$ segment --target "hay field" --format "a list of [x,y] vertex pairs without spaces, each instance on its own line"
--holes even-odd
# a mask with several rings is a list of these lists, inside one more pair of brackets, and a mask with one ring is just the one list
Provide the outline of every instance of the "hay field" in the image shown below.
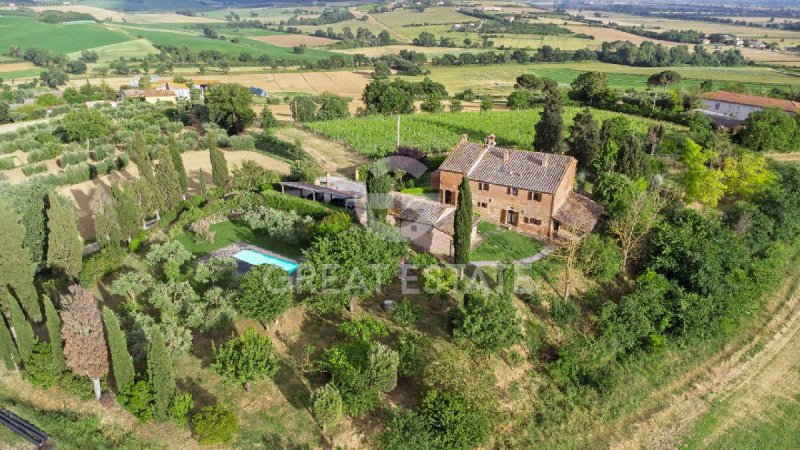
[[[136,39],[130,41],[98,47],[92,48],[98,55],[98,62],[103,63],[107,63],[122,57],[128,58],[133,57],[142,57],[151,54],[158,54],[159,50],[153,46],[151,42],[145,39]],[[80,52],[74,52],[67,55],[72,59],[76,59],[80,56]]]
[[[94,235],[94,224],[91,215],[90,203],[96,189],[100,188],[109,189],[116,182],[124,180],[135,180],[139,176],[136,168],[133,164],[124,170],[73,185],[58,188],[57,192],[75,204],[78,220],[78,228],[81,235],[84,239],[92,239]],[[284,162],[254,151],[225,151],[225,156],[230,170],[247,160],[251,160],[266,168],[284,174],[289,173],[289,165]],[[181,154],[190,179],[189,192],[194,193],[199,192],[199,170],[202,168],[210,185],[211,166],[208,151],[192,151]]]
[[29,62],[7,62],[3,63],[0,63],[0,73],[9,72],[23,71],[28,70],[33,70],[37,69],[36,66]]
[[328,45],[337,42],[336,40],[322,37],[312,36],[297,34],[280,34],[278,35],[252,36],[248,39],[250,39],[282,47],[293,47],[299,45],[306,45],[309,47],[315,47]]
[[569,25],[564,27],[575,33],[584,33],[595,37],[594,41],[586,41],[591,43],[590,47],[599,48],[603,42],[624,41],[629,41],[638,45],[645,41],[655,42],[670,47],[680,45],[679,43],[654,39],[648,38],[619,30],[611,28],[588,26],[590,25]]

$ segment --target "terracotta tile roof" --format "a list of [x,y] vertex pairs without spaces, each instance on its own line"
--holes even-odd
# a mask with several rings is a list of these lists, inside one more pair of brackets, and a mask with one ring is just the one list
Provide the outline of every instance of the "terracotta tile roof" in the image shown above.
[[401,219],[435,226],[446,214],[453,212],[455,208],[449,205],[443,204],[420,196],[396,192],[392,192],[388,213],[393,216]]
[[581,231],[587,233],[592,231],[603,212],[605,208],[586,197],[570,191],[568,198],[553,215],[553,218],[566,225],[570,228],[576,228]]
[[573,158],[564,155],[509,149],[462,140],[442,164],[438,170],[460,173],[468,172],[470,180],[547,193],[554,193],[560,184]]
[[151,89],[153,90],[130,89],[122,90],[122,95],[126,97],[137,97],[141,98],[154,97],[175,97],[176,93],[172,91],[159,90]]
[[800,103],[788,100],[764,97],[747,94],[724,91],[716,91],[700,94],[702,99],[759,107],[763,108],[772,107],[779,108],[786,111],[794,112],[800,109]]

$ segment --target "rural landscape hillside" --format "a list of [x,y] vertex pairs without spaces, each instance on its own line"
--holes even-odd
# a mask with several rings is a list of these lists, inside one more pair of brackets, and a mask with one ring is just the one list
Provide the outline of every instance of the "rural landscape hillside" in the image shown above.
[[239,448],[292,449],[687,448],[794,449],[800,447],[800,190],[800,4],[792,0],[765,2],[556,2],[428,0],[264,3],[252,0],[84,0],[61,2],[24,0],[0,5],[0,448],[129,449]]

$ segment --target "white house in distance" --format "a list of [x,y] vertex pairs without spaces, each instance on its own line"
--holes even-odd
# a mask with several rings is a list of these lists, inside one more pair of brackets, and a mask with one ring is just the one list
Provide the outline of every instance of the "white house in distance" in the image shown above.
[[700,97],[703,104],[702,110],[713,120],[716,117],[723,116],[739,122],[746,120],[750,113],[770,107],[781,109],[790,114],[793,114],[800,111],[800,103],[788,100],[764,97],[747,94],[724,91],[711,92],[703,93]]

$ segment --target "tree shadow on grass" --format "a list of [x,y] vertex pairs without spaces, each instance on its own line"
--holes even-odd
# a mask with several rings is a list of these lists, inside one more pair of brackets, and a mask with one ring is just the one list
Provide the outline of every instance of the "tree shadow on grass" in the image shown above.
[[214,346],[219,347],[223,345],[229,340],[238,336],[233,322],[225,322],[210,332],[193,331],[193,341],[191,349],[191,353],[199,359],[203,367],[209,367],[213,361],[213,350]]
[[312,450],[311,446],[307,444],[301,444],[295,443],[285,436],[274,434],[262,436],[262,443],[265,449],[284,450]]
[[274,382],[288,403],[293,407],[297,409],[309,408],[311,393],[309,388],[303,381],[303,374],[292,364],[289,361],[281,360],[279,364],[278,370],[274,378]]
[[205,406],[213,405],[217,403],[217,398],[210,392],[198,384],[191,378],[186,377],[176,380],[176,385],[179,391],[191,393],[194,404],[193,413],[197,413]]

